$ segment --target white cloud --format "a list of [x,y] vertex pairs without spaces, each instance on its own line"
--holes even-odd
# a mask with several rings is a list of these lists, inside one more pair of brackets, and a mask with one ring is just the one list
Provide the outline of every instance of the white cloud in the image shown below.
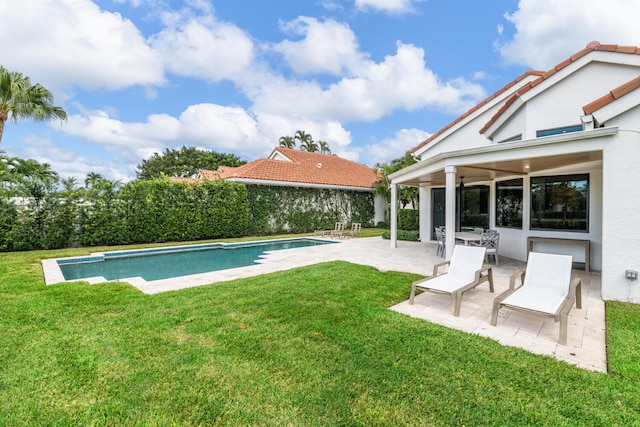
[[521,0],[516,11],[505,18],[514,25],[516,32],[511,40],[497,42],[496,47],[507,62],[543,70],[547,70],[585,47],[590,42],[596,40],[606,44],[637,45],[640,38],[640,27],[637,22],[640,11],[640,2],[633,0],[610,0],[606,2],[577,0]]
[[432,135],[420,129],[412,128],[410,129],[402,129],[396,132],[392,137],[386,138],[380,141],[366,146],[361,150],[365,161],[372,166],[376,163],[382,162],[387,163],[394,159],[402,157],[406,152],[419,144]]
[[112,180],[117,180],[126,181],[131,178],[129,171],[120,164],[114,162],[97,159],[90,159],[59,147],[50,139],[31,135],[25,138],[23,142],[15,151],[13,155],[23,158],[35,159],[40,163],[46,163],[50,165],[52,170],[58,173],[61,179],[72,177],[76,179],[81,186],[87,175],[92,172],[97,173]]
[[297,41],[286,40],[273,46],[273,49],[283,55],[287,62],[288,66],[298,73],[327,73],[335,75],[350,71],[365,58],[364,54],[358,51],[358,44],[355,35],[348,25],[331,20],[321,22],[311,17],[300,17],[292,21],[281,25],[282,29],[289,34],[296,35],[304,35],[304,39]]
[[[194,146],[219,152],[233,153],[246,160],[250,161],[267,155],[277,145],[281,136],[294,135],[296,130],[303,129],[312,135],[315,140],[323,140],[327,142],[334,153],[357,161],[359,154],[348,148],[351,141],[351,134],[337,121],[279,116],[268,114],[253,114],[241,108],[202,103],[190,106],[177,118],[164,114],[150,115],[145,122],[123,122],[103,110],[95,111],[87,111],[82,115],[72,115],[66,124],[50,124],[53,128],[66,134],[81,138],[96,145],[101,149],[114,154],[114,160],[110,164],[113,169],[123,171],[118,178],[124,173],[128,179],[133,178],[135,167],[155,152],[160,153],[167,148],[176,148],[182,145]],[[82,163],[89,164],[89,159],[78,160],[78,168]],[[103,165],[97,169],[102,170],[107,166]],[[59,169],[68,170],[69,166]],[[88,170],[85,166],[80,171]]]
[[406,13],[413,12],[415,4],[424,0],[355,0],[355,6],[359,9],[370,9],[392,13]]
[[253,43],[249,37],[238,27],[218,21],[211,15],[207,15],[196,17],[189,16],[188,11],[170,14],[165,14],[163,19],[166,26],[162,31],[152,37],[150,41],[152,47],[160,56],[170,72],[180,75],[204,79],[213,82],[225,79],[233,80],[242,72],[250,66],[254,58]]
[[96,143],[108,151],[113,153],[116,161],[131,165],[137,165],[142,159],[147,158],[155,152],[160,152],[166,145],[173,145],[179,140],[180,124],[178,120],[166,114],[150,115],[145,123],[127,123],[114,118],[104,111],[93,111],[86,115],[70,115],[67,123],[51,125],[61,132],[82,138],[89,142]]
[[344,78],[324,89],[319,83],[310,81],[288,81],[281,79],[263,87],[255,99],[254,107],[256,111],[285,115],[295,114],[308,117],[321,117],[334,120],[376,120],[398,109],[415,110],[424,107],[436,107],[446,112],[458,113],[467,109],[486,94],[482,87],[460,78],[447,82],[441,82],[435,74],[425,66],[423,49],[410,45],[398,43],[397,54],[386,56],[383,62],[363,61],[358,65],[358,73],[352,77]]
[[162,65],[155,53],[151,50],[134,24],[119,14],[105,11],[89,0],[31,0],[2,2],[0,9],[0,48],[3,64],[6,68],[22,72],[49,88],[73,85],[89,88],[119,89],[134,85],[161,85],[164,80]]

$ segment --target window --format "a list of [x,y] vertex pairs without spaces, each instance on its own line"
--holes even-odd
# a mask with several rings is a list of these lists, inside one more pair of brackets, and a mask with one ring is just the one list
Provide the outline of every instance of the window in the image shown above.
[[582,131],[583,129],[582,124],[578,125],[575,125],[557,128],[544,130],[540,130],[536,132],[536,137],[541,137],[560,134],[573,132]]
[[539,177],[531,177],[531,229],[561,230],[572,231],[588,231],[588,198],[589,174]]
[[501,181],[496,183],[496,226],[501,227],[517,228],[522,229],[523,195],[523,178],[517,179]]
[[489,186],[473,186],[471,187],[463,187],[461,193],[461,197],[459,209],[460,217],[460,228],[489,228]]

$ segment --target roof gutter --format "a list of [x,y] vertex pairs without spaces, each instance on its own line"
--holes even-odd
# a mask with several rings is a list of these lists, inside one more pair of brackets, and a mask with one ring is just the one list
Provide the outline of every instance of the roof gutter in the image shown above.
[[330,189],[352,191],[373,192],[374,188],[370,187],[344,186],[339,185],[293,182],[284,181],[266,180],[257,179],[239,178],[229,177],[224,180],[247,184],[276,186],[291,187],[313,188]]

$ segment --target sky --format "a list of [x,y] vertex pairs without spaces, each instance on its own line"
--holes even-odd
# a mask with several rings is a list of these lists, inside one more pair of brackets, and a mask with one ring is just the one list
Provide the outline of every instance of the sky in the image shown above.
[[640,3],[636,0],[123,0],[25,0],[0,2],[0,66],[22,73],[53,92],[55,104],[68,112],[67,122],[7,122],[0,148],[7,155],[47,162],[63,178],[74,177],[82,183],[90,171],[122,183],[135,178],[136,167],[155,153],[184,146],[234,154],[246,161],[267,157],[282,137],[303,129],[317,140],[326,141],[334,154],[370,166],[396,159],[477,103],[514,80],[529,68],[546,71],[596,40],[605,44],[640,45]]

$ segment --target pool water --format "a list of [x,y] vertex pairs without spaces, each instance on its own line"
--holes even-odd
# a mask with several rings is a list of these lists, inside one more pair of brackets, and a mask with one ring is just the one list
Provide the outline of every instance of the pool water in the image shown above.
[[65,280],[78,280],[101,276],[108,280],[115,280],[134,277],[141,277],[147,281],[157,280],[253,265],[267,251],[314,246],[335,243],[327,240],[311,239],[290,239],[247,243],[231,244],[216,244],[133,251],[105,253],[104,256],[86,257],[74,259],[57,260]]

